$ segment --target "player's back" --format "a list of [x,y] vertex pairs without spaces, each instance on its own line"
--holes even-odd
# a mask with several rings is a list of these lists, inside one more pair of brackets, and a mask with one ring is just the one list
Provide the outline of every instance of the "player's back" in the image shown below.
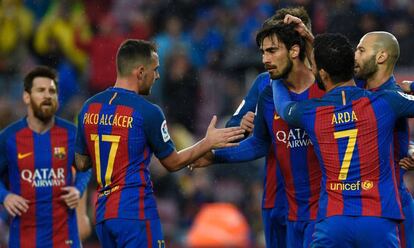
[[[98,198],[96,206],[96,222],[111,218],[146,219],[158,218],[148,166],[153,152],[158,145],[151,142],[150,136],[161,135],[166,127],[165,120],[160,129],[156,128],[157,134],[151,125],[160,118],[164,118],[162,112],[156,105],[152,104],[134,92],[119,88],[110,88],[94,96],[85,103],[79,117],[80,126],[77,128],[82,132],[83,141],[95,167],[98,186]],[[164,143],[169,140],[168,132],[165,132]],[[157,157],[162,157],[166,154],[156,153]]]
[[400,202],[397,191],[393,165],[393,159],[391,146],[393,129],[397,115],[387,100],[380,94],[373,94],[353,86],[336,88],[327,93],[322,99],[312,100],[299,107],[304,109],[297,112],[302,114],[301,121],[311,138],[320,163],[323,175],[321,197],[319,205],[319,218],[327,217],[335,215],[365,216],[376,216],[397,219],[403,218]]

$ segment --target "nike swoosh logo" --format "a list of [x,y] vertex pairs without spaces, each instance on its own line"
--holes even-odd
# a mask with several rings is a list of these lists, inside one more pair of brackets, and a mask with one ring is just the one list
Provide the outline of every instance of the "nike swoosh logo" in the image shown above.
[[31,155],[33,153],[31,152],[27,153],[22,153],[24,154],[18,153],[18,159],[23,159]]
[[275,114],[274,116],[274,120],[277,120],[281,118],[279,115]]

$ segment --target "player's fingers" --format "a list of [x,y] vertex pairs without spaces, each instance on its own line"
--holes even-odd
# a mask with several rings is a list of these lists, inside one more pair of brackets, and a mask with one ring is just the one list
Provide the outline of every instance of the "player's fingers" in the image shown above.
[[12,212],[13,214],[14,212],[14,216],[16,215],[21,216],[22,213],[21,212],[16,206],[14,203],[11,205],[10,204],[10,209]]
[[239,146],[239,143],[227,143],[222,146],[223,148],[228,147],[232,147]]
[[249,128],[254,128],[254,123],[249,121],[245,121],[247,122],[242,122],[242,124]]
[[72,187],[66,187],[68,186],[60,188],[62,191],[70,192],[71,188]]
[[255,115],[255,113],[251,111],[248,112],[243,116],[247,118],[254,119]]
[[28,204],[24,201],[17,201],[15,205],[17,208],[23,212],[27,212],[28,208],[29,208]]
[[78,205],[79,201],[75,200],[74,201],[70,201],[68,204],[68,206],[72,208],[76,208]]
[[242,128],[248,132],[250,132],[248,133],[252,132],[253,129],[245,125],[242,125],[241,128]]
[[7,205],[4,205],[5,208],[7,212],[10,216],[15,217],[16,215],[11,206]]
[[228,138],[227,141],[228,142],[230,142],[242,139],[244,138],[244,135],[236,135],[238,136],[233,136]]
[[216,125],[217,120],[217,116],[215,115],[214,115],[211,120],[209,125],[208,128],[214,128]]
[[245,131],[242,129],[241,129],[242,131],[239,130],[230,132],[223,133],[222,137],[224,140],[229,138],[237,136],[237,137],[240,136],[244,137],[244,135]]

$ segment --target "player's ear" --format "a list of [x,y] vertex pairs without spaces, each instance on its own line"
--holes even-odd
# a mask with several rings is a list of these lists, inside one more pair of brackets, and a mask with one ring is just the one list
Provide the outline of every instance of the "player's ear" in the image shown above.
[[290,54],[291,59],[295,59],[299,57],[300,52],[300,48],[299,45],[294,45],[290,48],[289,52],[289,56]]
[[132,73],[133,73],[136,78],[141,79],[142,79],[145,69],[143,65],[140,65],[138,66],[134,69]]
[[388,58],[388,56],[389,56],[387,52],[383,51],[379,51],[376,56],[376,59],[378,64],[382,64],[386,62]]
[[30,93],[26,91],[24,91],[22,97],[24,103],[28,105],[29,103],[30,105]]

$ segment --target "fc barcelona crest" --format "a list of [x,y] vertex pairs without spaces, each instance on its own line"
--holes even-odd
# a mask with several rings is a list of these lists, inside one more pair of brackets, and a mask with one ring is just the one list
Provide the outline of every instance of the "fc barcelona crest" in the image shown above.
[[65,159],[66,157],[66,152],[65,147],[54,147],[54,157],[58,159]]

